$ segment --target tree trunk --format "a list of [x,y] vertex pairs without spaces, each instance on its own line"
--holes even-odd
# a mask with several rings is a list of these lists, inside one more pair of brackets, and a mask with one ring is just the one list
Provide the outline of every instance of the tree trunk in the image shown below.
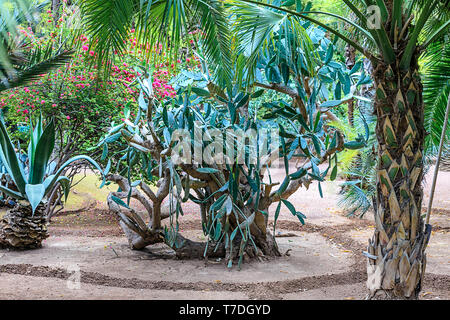
[[24,206],[17,204],[14,208],[8,211],[0,221],[0,247],[4,247],[14,249],[31,249],[40,248],[44,239],[48,238],[47,221],[45,214],[44,206],[40,205],[36,210],[34,216],[32,216],[32,211],[30,206]]
[[[164,242],[173,249],[179,259],[201,259],[206,257],[213,258],[219,258],[236,259],[239,255],[239,250],[242,243],[242,237],[238,231],[232,245],[225,248],[225,244],[223,240],[216,248],[217,243],[211,240],[208,246],[206,242],[195,242],[185,238],[180,234],[176,234],[176,241],[170,243],[164,237],[164,233],[161,228],[155,229],[144,223],[134,210],[130,210],[127,212],[121,211],[117,205],[113,202],[109,200],[108,204],[112,212],[120,219],[119,223],[127,238],[131,249],[136,250],[141,250],[150,245],[158,243]],[[254,248],[250,240],[247,240],[244,250],[246,257],[253,258],[259,256],[281,256],[275,240],[270,232],[267,232],[267,220],[262,214],[258,213],[254,221],[250,226],[250,231],[257,249]],[[230,223],[233,229],[237,227],[236,219],[230,219]],[[165,209],[161,214],[164,218],[170,215]],[[234,250],[230,251],[231,247]]]
[[425,250],[431,231],[431,226],[424,227],[421,212],[423,193],[421,184],[423,176],[423,150],[425,133],[424,126],[422,93],[423,89],[418,72],[417,55],[414,56],[409,70],[401,71],[395,65],[389,66],[380,62],[376,67],[373,74],[376,86],[375,110],[378,120],[376,131],[378,142],[377,190],[375,214],[375,223],[376,227],[373,237],[369,240],[367,269],[368,275],[367,285],[370,292],[369,297],[375,299],[417,299],[420,292],[426,264]]

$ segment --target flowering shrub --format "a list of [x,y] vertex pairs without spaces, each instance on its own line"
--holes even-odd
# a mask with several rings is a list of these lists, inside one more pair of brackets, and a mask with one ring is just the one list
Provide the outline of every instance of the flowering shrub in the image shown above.
[[[100,161],[104,159],[102,151],[95,147],[101,137],[111,124],[120,123],[128,116],[135,117],[133,110],[138,110],[138,102],[137,77],[143,76],[140,72],[152,73],[154,96],[158,100],[174,97],[176,93],[169,81],[182,68],[188,70],[199,67],[198,59],[189,57],[172,62],[163,50],[161,45],[145,45],[138,43],[132,29],[124,53],[116,55],[110,63],[109,75],[106,77],[95,68],[98,55],[88,37],[77,30],[71,22],[76,20],[77,8],[63,0],[60,11],[56,14],[50,10],[42,12],[39,23],[33,26],[23,25],[18,27],[17,43],[25,43],[25,50],[41,49],[50,47],[54,50],[59,50],[64,43],[69,43],[74,52],[72,60],[63,67],[41,76],[38,80],[30,82],[25,86],[2,92],[0,96],[0,110],[14,139],[22,143],[21,148],[26,151],[28,145],[26,144],[30,121],[42,114],[46,119],[53,118],[58,132],[55,151],[57,168],[72,156],[82,154],[88,155]],[[56,205],[61,204],[62,193],[56,187],[50,194],[50,207],[49,217],[56,213]],[[64,174],[72,180],[85,164],[74,164]],[[158,63],[151,64],[153,57],[158,57]],[[110,152],[121,151],[111,148]]]
[[[41,113],[46,117],[54,117],[64,139],[69,139],[76,130],[79,142],[75,153],[84,153],[97,142],[102,133],[101,129],[107,127],[112,121],[119,122],[124,119],[124,107],[129,104],[137,106],[138,93],[136,89],[136,78],[141,75],[136,67],[143,66],[141,70],[147,70],[151,57],[157,53],[160,62],[153,66],[153,88],[157,100],[175,96],[175,90],[167,83],[185,62],[180,60],[170,62],[165,53],[161,51],[161,46],[139,44],[132,30],[124,53],[116,56],[115,60],[111,62],[111,70],[107,80],[97,72],[95,65],[97,54],[92,48],[89,38],[73,29],[71,22],[72,15],[76,13],[74,7],[63,2],[56,22],[51,9],[42,13],[40,23],[34,27],[20,26],[19,30],[20,40],[30,44],[29,48],[51,44],[55,50],[64,42],[71,43],[75,50],[72,60],[64,68],[60,68],[23,87],[4,92],[0,97],[0,107],[8,125],[16,137],[24,140],[29,121]],[[193,59],[188,58],[185,63],[192,66],[199,63]],[[134,106],[130,110],[137,110]]]

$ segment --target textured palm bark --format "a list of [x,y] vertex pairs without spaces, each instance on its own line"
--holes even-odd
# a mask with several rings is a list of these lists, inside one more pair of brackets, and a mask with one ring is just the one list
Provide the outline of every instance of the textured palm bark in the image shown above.
[[367,269],[368,275],[367,285],[370,292],[369,299],[417,299],[420,292],[426,264],[425,250],[431,230],[429,225],[425,232],[421,212],[423,193],[421,183],[423,176],[423,152],[425,132],[424,127],[422,91],[423,89],[419,75],[416,54],[409,70],[401,71],[395,65],[389,66],[380,62],[376,67],[373,74],[376,84],[375,110],[378,120],[376,130],[379,146],[378,153],[379,161],[377,169],[377,193],[375,213],[376,228],[373,237],[369,240]]
[[44,213],[45,209],[43,205],[39,205],[32,217],[32,211],[30,206],[23,206],[19,204],[12,209],[8,211],[0,221],[0,247],[22,250],[40,248],[43,240],[49,237],[47,229],[48,222]]

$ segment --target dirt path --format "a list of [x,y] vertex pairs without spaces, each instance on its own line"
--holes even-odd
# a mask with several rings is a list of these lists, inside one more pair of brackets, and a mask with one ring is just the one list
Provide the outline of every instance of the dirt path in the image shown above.
[[[365,283],[365,260],[361,253],[373,231],[373,225],[370,213],[365,220],[346,218],[341,208],[337,207],[337,196],[338,182],[328,182],[323,185],[325,199],[320,199],[315,184],[308,190],[301,189],[290,199],[307,217],[307,225],[303,226],[288,212],[283,210],[277,223],[278,243],[282,252],[288,254],[276,259],[245,263],[239,271],[237,267],[228,270],[223,261],[209,260],[177,260],[172,251],[163,245],[155,245],[144,251],[131,251],[115,219],[102,207],[82,213],[70,212],[54,218],[50,227],[51,237],[46,240],[42,249],[26,252],[0,250],[0,299],[232,299],[364,299],[366,294]],[[427,272],[422,293],[422,299],[450,299],[450,264],[448,250],[450,222],[450,172],[442,172],[439,178],[432,219],[434,229],[428,251]],[[184,209],[187,213],[181,220],[180,228],[183,235],[194,240],[204,240],[196,207],[189,205]],[[272,178],[281,178],[283,171],[272,173]],[[425,196],[427,199],[429,186],[425,185]],[[79,288],[74,284],[79,274]]]

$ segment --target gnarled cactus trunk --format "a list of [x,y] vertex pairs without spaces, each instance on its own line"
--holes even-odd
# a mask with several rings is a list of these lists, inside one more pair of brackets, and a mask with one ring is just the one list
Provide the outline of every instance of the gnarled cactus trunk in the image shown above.
[[47,229],[48,222],[44,213],[45,209],[43,205],[38,206],[33,216],[31,206],[24,206],[18,203],[14,208],[8,211],[0,221],[0,247],[3,247],[15,249],[30,249],[41,248],[43,240],[49,237]]
[[423,173],[423,152],[425,132],[423,115],[422,86],[418,72],[417,56],[412,59],[410,69],[402,72],[394,65],[389,66],[381,63],[374,69],[374,77],[377,88],[375,105],[378,121],[376,130],[379,146],[378,152],[379,160],[377,171],[377,193],[375,213],[376,228],[368,247],[369,258],[367,264],[368,277],[367,284],[371,298],[404,299],[416,299],[420,291],[426,264],[425,250],[431,231],[431,227],[424,228],[421,212],[423,193],[421,184]]
[[[141,250],[150,245],[163,242],[172,248],[179,259],[225,258],[231,260],[238,258],[242,252],[245,258],[250,258],[274,256],[281,256],[272,233],[267,229],[269,219],[259,212],[255,212],[255,217],[249,227],[255,247],[253,246],[250,239],[243,239],[241,233],[237,231],[231,245],[226,246],[224,241],[218,244],[212,240],[208,243],[189,240],[178,233],[174,239],[170,240],[165,238],[164,231],[161,225],[161,221],[168,218],[175,213],[176,201],[173,197],[172,212],[170,206],[170,196],[168,202],[162,203],[167,194],[164,190],[165,182],[160,183],[158,194],[154,195],[145,184],[141,183],[142,192],[132,187],[131,197],[142,203],[146,209],[150,220],[145,222],[141,215],[131,208],[123,209],[112,199],[115,197],[123,199],[127,198],[130,187],[126,179],[118,175],[109,175],[106,179],[116,182],[123,191],[110,193],[107,200],[109,208],[119,219],[119,223],[129,242],[131,249],[136,250]],[[212,221],[208,214],[211,203],[200,206],[202,224],[206,226]],[[238,222],[234,215],[229,215],[229,228],[228,237],[243,221],[242,217]],[[249,218],[254,212],[247,208],[240,208]],[[271,203],[267,201],[262,201],[261,210],[268,211],[267,205]],[[225,219],[221,222],[225,226]],[[155,219],[160,219],[156,224]],[[158,212],[157,217],[154,212]]]

